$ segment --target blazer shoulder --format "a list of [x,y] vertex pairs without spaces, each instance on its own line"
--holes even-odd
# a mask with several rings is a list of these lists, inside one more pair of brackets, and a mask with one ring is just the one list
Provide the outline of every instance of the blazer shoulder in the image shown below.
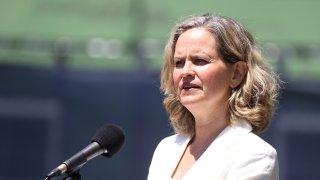
[[158,145],[158,148],[164,146],[166,147],[171,146],[180,146],[184,144],[184,143],[190,139],[189,137],[183,135],[177,134],[175,134],[170,136],[163,138],[165,139],[162,139]]
[[253,133],[250,133],[246,135],[242,141],[242,147],[246,149],[249,152],[256,154],[275,154],[276,156],[277,152],[276,149],[271,145],[267,142],[257,135]]

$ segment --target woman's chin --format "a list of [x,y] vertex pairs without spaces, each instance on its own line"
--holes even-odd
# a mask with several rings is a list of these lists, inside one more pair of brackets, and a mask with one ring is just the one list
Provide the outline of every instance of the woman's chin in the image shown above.
[[185,107],[192,106],[199,104],[201,102],[201,98],[194,96],[183,96],[185,97],[180,97],[180,100],[181,104],[185,106]]

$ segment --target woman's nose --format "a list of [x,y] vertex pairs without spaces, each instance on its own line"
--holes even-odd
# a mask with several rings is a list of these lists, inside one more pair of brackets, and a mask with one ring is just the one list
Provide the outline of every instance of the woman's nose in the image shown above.
[[182,73],[183,77],[190,76],[194,76],[195,72],[194,74],[193,65],[191,62],[187,61],[186,61],[184,66],[183,69]]

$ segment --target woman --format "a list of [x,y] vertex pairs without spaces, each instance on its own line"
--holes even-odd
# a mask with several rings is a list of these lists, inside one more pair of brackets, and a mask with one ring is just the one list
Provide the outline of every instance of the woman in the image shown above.
[[263,61],[259,50],[252,36],[238,21],[225,17],[207,14],[188,18],[174,28],[164,51],[165,60],[161,76],[161,88],[165,95],[164,104],[168,113],[176,134],[162,140],[156,149],[150,166],[148,180],[159,179],[170,179],[196,180],[214,179],[234,179],[238,180],[249,179],[278,179],[278,167],[277,154],[275,149],[256,135],[266,129],[274,112],[279,89],[279,79]]

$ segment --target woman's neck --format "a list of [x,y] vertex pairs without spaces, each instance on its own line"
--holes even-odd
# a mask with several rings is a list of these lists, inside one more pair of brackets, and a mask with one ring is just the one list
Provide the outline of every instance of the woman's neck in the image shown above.
[[190,142],[189,147],[190,145],[190,152],[194,155],[195,159],[198,159],[202,154],[214,140],[228,125],[229,120],[228,119],[226,115],[225,117],[208,120],[195,120],[195,132],[194,136]]

